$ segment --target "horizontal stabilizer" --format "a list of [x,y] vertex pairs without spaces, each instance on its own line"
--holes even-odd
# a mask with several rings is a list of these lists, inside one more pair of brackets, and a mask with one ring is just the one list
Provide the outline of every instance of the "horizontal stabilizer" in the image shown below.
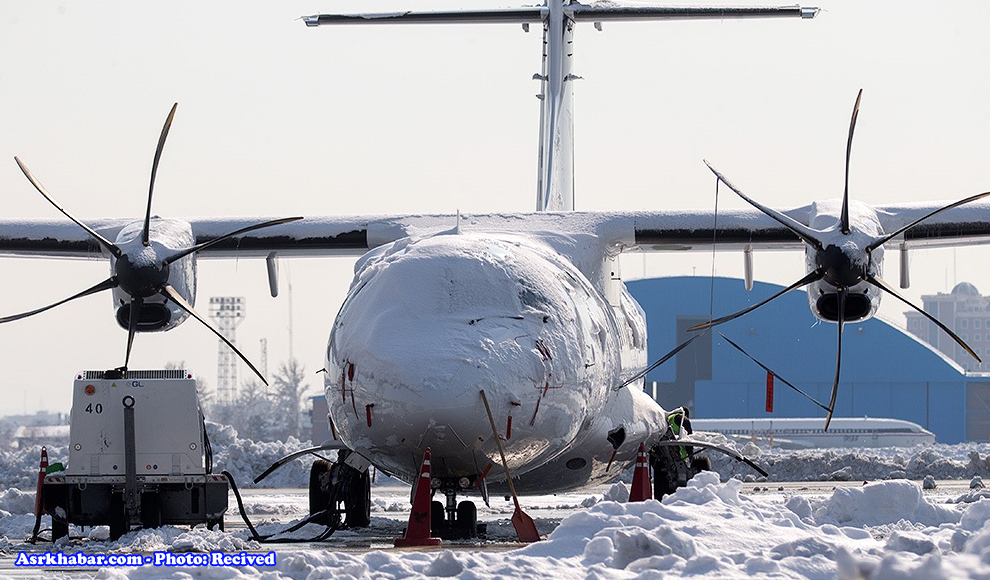
[[819,8],[797,6],[773,7],[737,7],[721,6],[699,7],[655,6],[625,5],[609,3],[599,3],[587,5],[581,4],[568,5],[564,13],[576,21],[596,21],[668,20],[691,19],[731,19],[787,17],[813,18],[818,14]]
[[424,12],[408,11],[389,13],[341,14],[324,14],[302,17],[307,26],[360,24],[439,24],[462,23],[529,23],[542,22],[548,9],[539,7],[528,8],[479,10],[469,11]]
[[[818,14],[818,8],[795,6],[769,7],[730,7],[726,6],[692,7],[625,5],[610,3],[581,4],[574,3],[564,5],[564,15],[573,20],[590,22],[611,21],[706,19],[728,19],[790,17],[812,18]],[[302,17],[307,26],[362,24],[439,24],[462,23],[530,23],[543,22],[549,13],[547,6],[535,7],[456,11],[434,11],[430,12],[408,11],[385,13],[324,14]]]

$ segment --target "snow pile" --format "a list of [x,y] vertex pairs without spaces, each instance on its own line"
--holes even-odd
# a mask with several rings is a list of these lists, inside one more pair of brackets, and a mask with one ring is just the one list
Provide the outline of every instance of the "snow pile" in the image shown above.
[[[760,449],[750,445],[738,450],[769,472],[769,481],[844,481],[898,479],[922,480],[930,475],[935,479],[970,479],[976,476],[990,478],[990,445],[968,443],[956,445],[935,445],[912,448],[779,450]],[[738,475],[745,479],[757,479],[756,471],[720,453],[708,452],[715,470],[725,479]],[[729,447],[736,448],[730,442]]]
[[[12,449],[0,446],[0,489],[6,489],[15,488],[25,490],[36,490],[42,446],[37,445],[21,449]],[[67,462],[68,454],[68,446],[64,447],[48,447],[48,453],[51,462]],[[6,509],[1,506],[0,509]]]
[[292,437],[285,441],[258,442],[240,438],[233,427],[207,422],[207,431],[213,450],[214,463],[213,472],[218,473],[225,470],[232,474],[239,488],[261,487],[272,488],[296,488],[308,486],[310,466],[315,458],[307,455],[284,465],[258,484],[253,484],[253,479],[262,473],[276,460],[295,451],[312,446],[308,441],[302,442]]
[[867,525],[874,526],[896,522],[905,519],[928,526],[937,526],[944,523],[957,523],[960,518],[959,512],[930,503],[923,497],[921,488],[916,484],[902,480],[896,480],[855,487],[837,487],[831,497],[823,502],[814,513],[814,520],[819,523],[833,523],[839,525]]
[[[825,578],[885,580],[920,578],[935,580],[990,576],[990,500],[974,495],[975,501],[939,505],[926,500],[917,484],[903,480],[885,481],[860,487],[840,488],[823,498],[794,495],[784,502],[741,495],[742,483],[734,479],[721,484],[716,473],[706,472],[660,502],[620,503],[606,500],[564,519],[545,541],[508,552],[405,550],[331,552],[324,548],[279,550],[275,567],[235,567],[222,570],[182,569],[193,577],[240,579],[263,577],[269,580],[335,578],[390,580],[454,577],[466,580],[573,578],[596,580],[649,580],[682,577],[732,578],[755,580],[775,578],[815,579]],[[271,547],[252,542],[244,529],[228,533],[203,529],[189,530],[168,526],[159,529],[131,532],[116,542],[108,542],[106,527],[93,529],[84,545],[89,553],[170,551],[177,552],[267,552]],[[104,569],[98,574],[105,579],[140,578],[146,580],[175,577],[177,569],[146,566],[138,569]],[[360,538],[343,529],[333,538],[345,542]],[[259,532],[271,533],[284,524],[259,523]],[[28,515],[0,518],[0,527],[15,519],[32,520]],[[305,538],[321,530],[308,526],[297,532]],[[22,499],[16,494],[0,496],[15,505]],[[63,539],[61,549],[75,550]]]

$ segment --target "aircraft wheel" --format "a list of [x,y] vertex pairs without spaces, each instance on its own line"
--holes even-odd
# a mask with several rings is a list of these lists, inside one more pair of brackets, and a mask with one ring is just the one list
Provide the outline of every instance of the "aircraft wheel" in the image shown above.
[[371,512],[371,484],[369,470],[359,474],[353,469],[352,478],[349,479],[347,492],[344,501],[346,517],[345,523],[349,528],[366,527],[370,526]]
[[436,501],[432,501],[430,506],[431,512],[431,530],[435,536],[436,536],[441,529],[446,525],[445,518],[445,509],[443,503]]
[[[311,468],[309,487],[309,511],[310,515],[314,514],[327,509],[330,507],[330,493],[324,487],[325,474],[328,474],[333,466],[329,461],[321,459],[317,459],[313,464]],[[329,514],[320,518],[313,520],[314,523],[322,524],[326,524],[330,522]]]
[[696,456],[692,462],[692,468],[696,474],[702,471],[711,471],[712,469],[711,459],[707,456]]
[[474,538],[478,536],[477,513],[477,508],[473,501],[461,501],[458,505],[456,510],[457,526],[458,530],[462,533],[464,538]]
[[674,458],[669,447],[661,447],[656,454],[651,454],[653,477],[653,497],[658,500],[662,499],[665,495],[669,495],[675,492],[678,487],[678,462],[684,469],[683,462],[679,462],[679,458]]

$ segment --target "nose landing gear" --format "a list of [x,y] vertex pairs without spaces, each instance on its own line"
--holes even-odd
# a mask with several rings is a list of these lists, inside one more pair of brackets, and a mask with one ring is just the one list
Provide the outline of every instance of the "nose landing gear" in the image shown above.
[[433,535],[444,539],[473,539],[486,534],[487,530],[487,524],[477,522],[477,509],[474,502],[468,500],[457,502],[457,492],[463,488],[454,480],[441,480],[439,490],[445,494],[446,504],[435,500],[431,502],[431,525]]

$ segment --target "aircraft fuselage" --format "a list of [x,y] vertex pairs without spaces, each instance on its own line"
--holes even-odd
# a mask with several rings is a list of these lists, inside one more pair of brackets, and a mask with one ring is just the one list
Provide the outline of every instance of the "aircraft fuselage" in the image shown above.
[[[621,379],[645,366],[645,317],[619,281],[603,271],[601,248],[589,247],[588,255],[598,255],[598,265],[591,274],[597,285],[551,242],[522,234],[451,233],[415,238],[406,238],[370,251],[357,264],[355,278],[331,331],[327,352],[325,389],[334,428],[343,442],[388,473],[410,482],[416,477],[425,447],[432,450],[434,478],[466,478],[473,484],[499,462],[491,426],[479,392],[485,390],[513,477],[538,480],[540,490],[567,489],[616,475],[605,472],[614,448],[607,441],[608,432],[621,428],[625,435],[611,467],[615,470],[632,460],[639,443],[663,431],[663,409],[642,393],[641,383],[616,391]],[[526,473],[551,467],[553,477],[526,478]],[[593,236],[581,236],[572,247],[595,246]],[[615,284],[613,306],[602,285]],[[486,475],[489,481],[505,480],[500,469]]]

